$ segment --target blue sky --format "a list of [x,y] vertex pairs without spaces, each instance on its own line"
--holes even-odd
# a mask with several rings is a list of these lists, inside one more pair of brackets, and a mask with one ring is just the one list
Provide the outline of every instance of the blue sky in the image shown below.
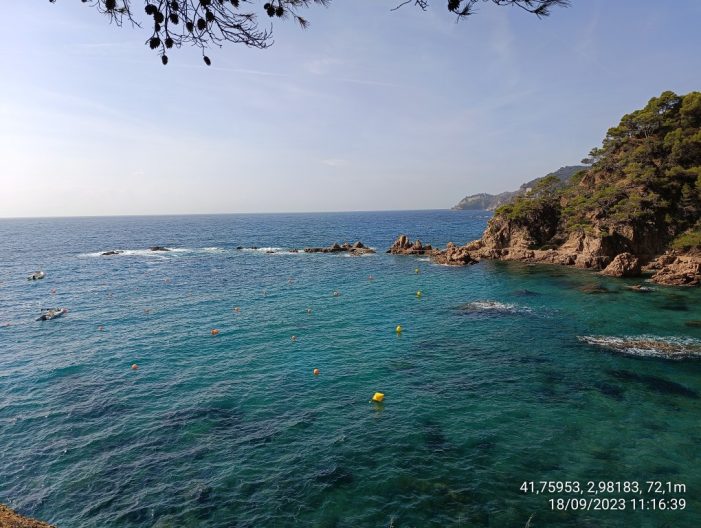
[[578,163],[622,114],[643,106],[648,99],[668,89],[681,93],[701,89],[701,2],[694,0],[572,0],[572,6],[541,20],[518,9],[482,5],[475,16],[456,24],[439,0],[426,12],[407,6],[393,13],[394,0],[335,0],[329,8],[315,7],[306,12],[312,26],[304,32],[290,22],[275,25],[275,46],[263,51],[233,45],[210,51],[214,66],[206,68],[198,51],[184,49],[171,54],[167,68],[145,44],[145,29],[112,27],[97,12],[74,0],[12,2],[5,10],[7,23],[0,38],[0,217],[29,216],[361,210],[448,208],[467,194],[508,190],[566,164]]

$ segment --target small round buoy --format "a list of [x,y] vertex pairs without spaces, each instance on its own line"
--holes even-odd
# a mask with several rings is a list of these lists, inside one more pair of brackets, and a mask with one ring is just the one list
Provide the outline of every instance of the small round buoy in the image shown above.
[[384,393],[376,392],[373,396],[371,401],[379,403],[383,401],[385,396]]
[[51,294],[56,294],[56,289],[54,288],[52,289],[51,290]]
[[398,335],[399,334],[403,331],[403,329],[401,325],[397,325],[395,329],[395,331]]
[[419,298],[422,297],[422,293],[421,290],[419,290],[416,292],[416,296]]
[[340,296],[340,292],[336,290],[333,292],[333,296],[337,297]]
[[238,313],[240,313],[240,306],[239,308],[238,306],[233,308],[233,312]]
[[368,280],[373,281],[371,280],[375,280],[374,279],[373,275],[369,275]]
[[307,314],[311,314],[312,313],[312,309],[311,308],[307,308],[307,311],[306,309]]
[[104,327],[103,325],[99,325],[98,327],[98,331],[104,331]]
[[134,363],[134,364],[131,365],[131,369],[134,370],[138,370],[138,365]]
[[416,268],[415,271],[416,274],[419,274],[420,273],[420,269],[418,268]]
[[217,335],[221,332],[217,329],[212,329],[211,331],[211,335]]
[[295,342],[297,339],[298,338],[294,335],[291,336],[291,341]]
[[313,374],[314,376],[318,376],[320,372],[318,368],[314,368],[313,370]]

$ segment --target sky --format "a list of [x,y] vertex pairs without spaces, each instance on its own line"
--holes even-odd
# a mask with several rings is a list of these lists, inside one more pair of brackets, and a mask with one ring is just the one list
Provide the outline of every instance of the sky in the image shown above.
[[397,0],[334,0],[329,8],[314,7],[305,12],[311,26],[303,31],[291,21],[274,24],[274,46],[263,51],[232,45],[211,50],[212,67],[204,66],[200,52],[190,48],[172,52],[166,68],[144,42],[149,35],[144,28],[115,27],[96,11],[75,0],[10,2],[4,11],[6,23],[0,33],[0,217],[440,209],[451,207],[467,194],[513,190],[526,181],[581,160],[620,119],[666,89],[681,94],[701,89],[701,3],[697,0],[573,0],[568,9],[556,9],[544,20],[514,8],[482,4],[476,15],[457,23],[441,0],[433,0],[427,13],[409,5],[392,12]]

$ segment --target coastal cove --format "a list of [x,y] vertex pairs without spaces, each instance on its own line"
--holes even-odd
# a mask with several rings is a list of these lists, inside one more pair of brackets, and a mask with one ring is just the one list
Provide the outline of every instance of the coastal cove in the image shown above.
[[[60,528],[119,527],[206,527],[523,526],[534,513],[533,526],[566,527],[671,526],[689,528],[701,525],[701,506],[694,498],[701,485],[701,421],[701,289],[653,285],[645,292],[628,289],[644,279],[613,278],[571,267],[486,259],[469,266],[442,266],[427,257],[385,254],[400,232],[438,248],[480,239],[492,214],[484,211],[404,211],[300,214],[123,217],[0,220],[0,438],[0,503]],[[546,497],[519,492],[522,482],[543,480],[672,481],[686,484],[686,511],[551,512]],[[288,252],[288,248],[324,248],[357,240],[377,252]],[[58,320],[35,321],[41,309],[61,306],[70,310]],[[367,401],[378,390],[386,395],[382,405]],[[34,269],[47,273],[41,281],[26,280]]]

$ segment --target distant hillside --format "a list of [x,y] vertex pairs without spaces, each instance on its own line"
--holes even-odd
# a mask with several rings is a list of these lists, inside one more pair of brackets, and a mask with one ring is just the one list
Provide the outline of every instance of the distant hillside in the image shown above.
[[510,192],[505,192],[495,195],[485,193],[481,193],[467,196],[451,209],[454,210],[494,210],[499,207],[526,193],[539,181],[551,176],[555,176],[564,184],[576,173],[589,167],[582,165],[577,165],[573,166],[565,166],[545,176],[532,180],[521,185],[518,190]]

